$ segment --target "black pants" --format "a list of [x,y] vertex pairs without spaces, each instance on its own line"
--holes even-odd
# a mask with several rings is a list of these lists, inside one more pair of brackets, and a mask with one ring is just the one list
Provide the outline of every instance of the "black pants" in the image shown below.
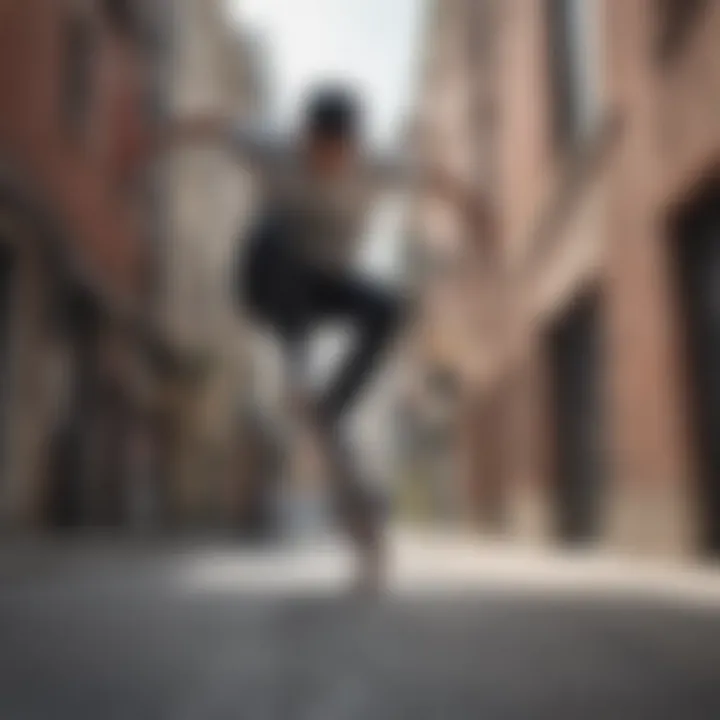
[[292,231],[278,219],[265,219],[253,231],[244,260],[241,284],[245,303],[253,316],[279,334],[293,367],[303,366],[307,341],[316,327],[326,321],[342,320],[356,332],[355,344],[336,376],[328,384],[318,404],[319,416],[331,426],[336,426],[360,394],[385,349],[397,333],[401,319],[401,304],[398,297],[373,282],[346,271],[330,271],[319,269],[303,260],[293,249]]

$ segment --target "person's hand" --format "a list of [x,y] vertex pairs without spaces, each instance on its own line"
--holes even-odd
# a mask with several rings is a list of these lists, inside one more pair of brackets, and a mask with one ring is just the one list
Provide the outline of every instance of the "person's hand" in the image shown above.
[[444,199],[464,213],[475,213],[477,199],[475,190],[470,183],[464,181],[445,167],[439,166],[434,166],[427,169],[425,173],[427,185],[432,193]]
[[497,229],[494,214],[487,196],[459,179],[445,168],[437,166],[428,170],[426,174],[431,190],[461,211],[475,232],[480,233],[487,239],[494,235]]

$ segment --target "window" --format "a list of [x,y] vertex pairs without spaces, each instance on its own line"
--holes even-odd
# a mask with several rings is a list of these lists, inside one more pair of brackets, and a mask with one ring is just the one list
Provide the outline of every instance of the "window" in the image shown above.
[[598,22],[596,0],[546,0],[546,16],[548,61],[550,78],[552,109],[551,125],[553,142],[558,149],[565,149],[578,143],[589,131],[594,130],[598,115],[598,91],[599,69],[597,40]]
[[93,90],[93,78],[95,38],[90,20],[86,16],[74,15],[69,19],[65,30],[63,72],[62,117],[69,134],[76,139],[83,138],[89,124]]
[[658,53],[661,60],[670,60],[680,52],[693,30],[697,26],[700,17],[709,4],[707,0],[657,0],[657,11],[659,19]]
[[114,29],[123,34],[134,36],[137,32],[139,28],[139,16],[138,11],[133,0],[103,0],[103,6],[106,19]]

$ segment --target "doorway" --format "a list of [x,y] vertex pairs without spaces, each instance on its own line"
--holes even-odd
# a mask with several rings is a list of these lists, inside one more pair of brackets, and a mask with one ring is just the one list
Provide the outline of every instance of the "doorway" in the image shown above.
[[720,181],[701,194],[684,210],[676,221],[671,233],[671,256],[676,275],[680,315],[684,338],[687,398],[698,474],[704,549],[710,554],[720,556]]
[[76,529],[97,519],[95,496],[94,450],[98,433],[98,424],[94,406],[97,396],[95,377],[95,352],[98,328],[98,312],[92,298],[85,292],[77,288],[69,288],[57,298],[58,313],[56,331],[64,368],[63,386],[59,390],[62,398],[51,440],[47,503],[46,512],[49,526],[59,529]]
[[14,255],[11,249],[0,242],[0,482],[5,477],[7,460],[7,442],[9,423],[9,409],[11,385],[10,379],[11,337],[11,313],[14,259]]
[[551,388],[551,412],[554,438],[552,452],[553,458],[556,530],[561,541],[571,544],[585,544],[595,540],[599,532],[600,507],[605,479],[603,462],[601,366],[601,329],[598,293],[583,295],[551,329],[548,338],[548,354]]

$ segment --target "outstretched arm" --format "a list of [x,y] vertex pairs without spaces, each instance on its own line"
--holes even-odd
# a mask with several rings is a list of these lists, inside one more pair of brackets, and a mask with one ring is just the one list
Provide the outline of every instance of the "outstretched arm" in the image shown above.
[[466,218],[487,255],[491,255],[497,239],[498,226],[496,217],[488,198],[469,183],[439,166],[415,166],[394,158],[385,158],[374,163],[375,179],[382,186],[409,188],[442,199],[459,210]]
[[421,179],[421,185],[429,193],[443,199],[451,205],[459,209],[464,215],[482,246],[484,251],[489,257],[493,256],[497,241],[498,225],[496,215],[487,196],[469,184],[441,169],[425,172]]
[[173,149],[179,146],[202,144],[216,144],[220,145],[230,143],[232,138],[232,125],[228,119],[219,115],[211,114],[200,114],[195,116],[172,121],[166,127],[159,144],[158,151],[160,152]]
[[253,128],[241,125],[228,118],[218,114],[206,113],[171,121],[160,135],[156,149],[156,155],[183,146],[206,145],[224,147],[243,159],[254,162],[272,161],[281,155],[285,148],[282,140],[257,131]]

